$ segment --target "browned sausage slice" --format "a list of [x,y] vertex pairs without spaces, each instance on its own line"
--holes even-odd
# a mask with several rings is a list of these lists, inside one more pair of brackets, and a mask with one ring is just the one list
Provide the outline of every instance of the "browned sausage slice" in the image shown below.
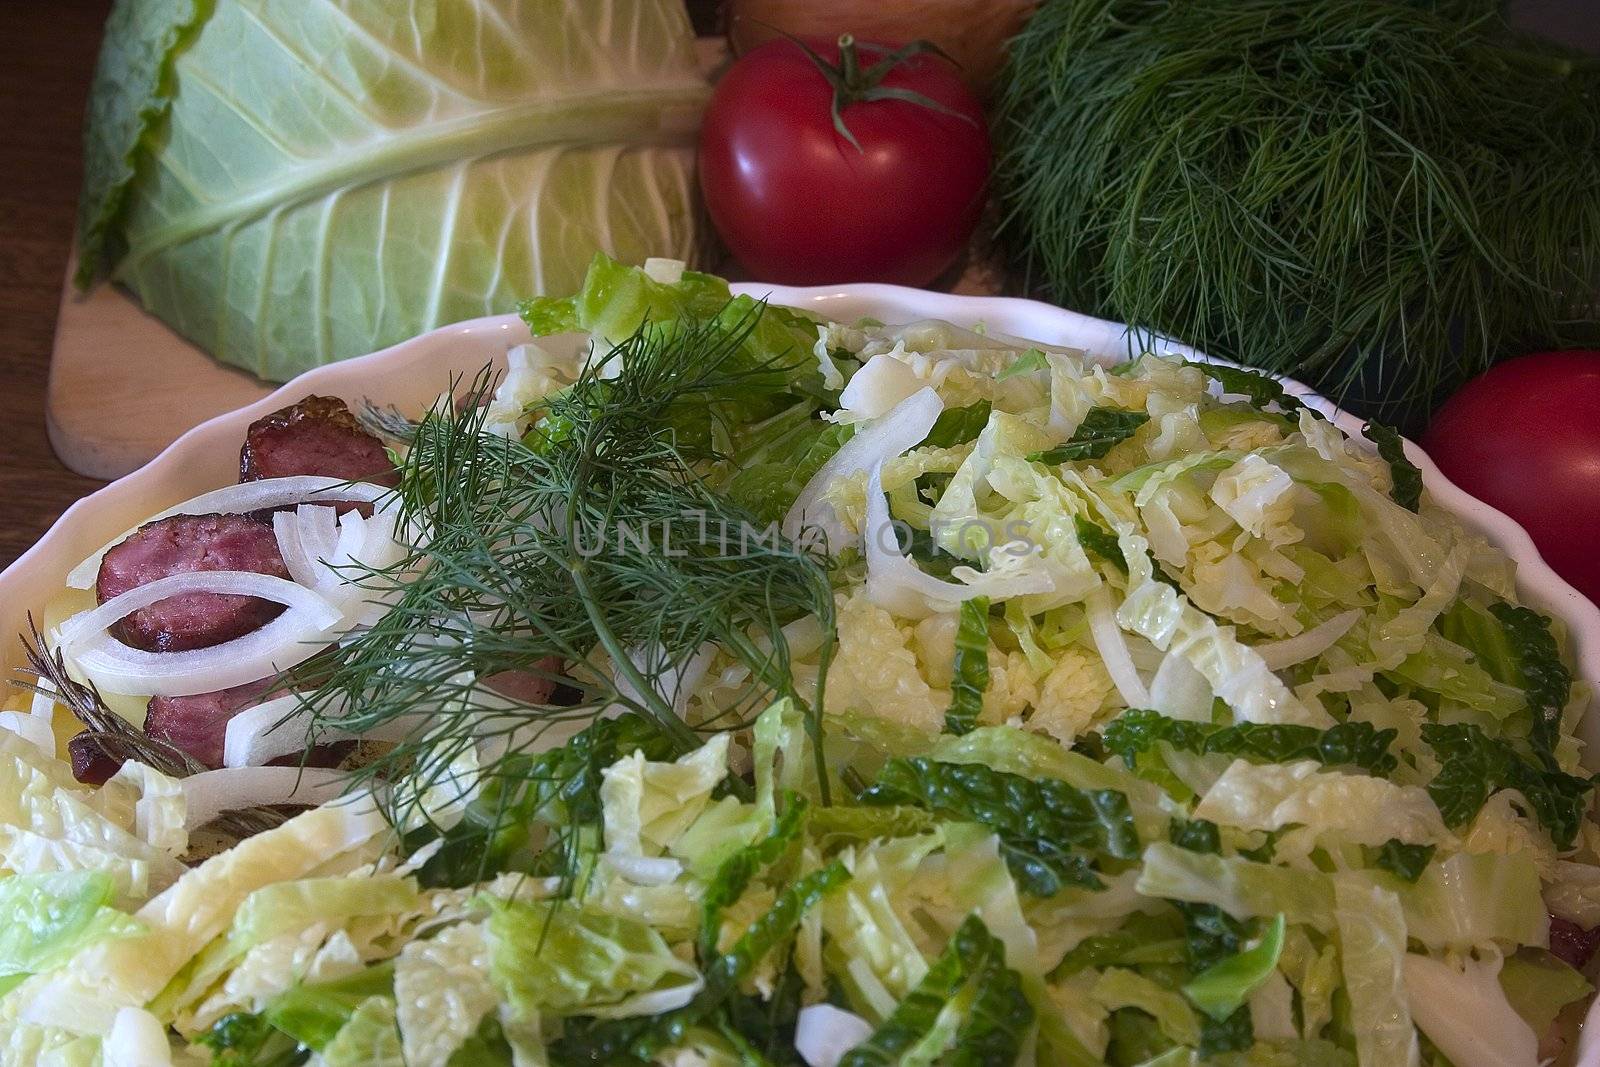
[[[559,685],[557,681],[534,671],[518,670],[507,670],[485,677],[482,682],[486,688],[502,696],[531,705],[544,705],[550,703]],[[549,657],[534,664],[537,672],[560,673],[565,665],[559,657]]]
[[240,481],[250,481],[266,478],[313,475],[394,486],[399,478],[381,441],[363,429],[343,401],[334,397],[312,396],[251,423],[240,456]]
[[1600,928],[1586,929],[1568,920],[1552,915],[1550,919],[1549,940],[1549,951],[1558,958],[1578,970],[1585,970],[1600,944]]
[[[100,602],[168,575],[208,571],[251,571],[287,579],[289,575],[270,526],[240,514],[176,515],[145,525],[105,554],[98,573],[95,593]],[[111,633],[126,644],[149,651],[178,651],[209,647],[253,631],[282,612],[283,605],[255,597],[208,593],[190,593],[169,597],[129,614],[111,627]]]
[[80,782],[96,786],[105,784],[120,768],[122,760],[113,758],[105,752],[100,743],[87,732],[82,732],[69,739],[67,748],[74,778]]
[[172,745],[211,768],[222,767],[227,723],[237,712],[260,701],[273,684],[274,679],[264,679],[217,692],[177,697],[154,697],[149,701],[145,731],[149,736]]

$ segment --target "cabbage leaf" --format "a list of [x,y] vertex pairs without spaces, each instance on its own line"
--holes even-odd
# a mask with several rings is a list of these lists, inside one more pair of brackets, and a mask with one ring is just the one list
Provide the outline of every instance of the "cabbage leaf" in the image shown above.
[[847,1052],[840,1061],[841,1067],[872,1067],[905,1062],[936,1062],[965,1067],[1014,1062],[1034,1019],[1034,1008],[1023,992],[1019,974],[1006,966],[1005,948],[975,914],[961,924],[945,951],[915,987],[866,1041]]
[[379,349],[440,324],[507,310],[528,293],[573,290],[597,247],[631,263],[653,256],[691,257],[697,231],[692,189],[693,137],[706,92],[685,10],[674,0],[515,3],[508,0],[268,3],[263,0],[119,0],[108,27],[91,96],[79,239],[82,282],[106,273],[131,288],[151,312],[224,361],[280,381],[318,364]]
[[917,805],[950,819],[975,821],[998,833],[1001,853],[1020,887],[1040,897],[1052,896],[1067,884],[1099,889],[1103,884],[1080,849],[1126,859],[1138,856],[1138,836],[1126,796],[1113,790],[1079,790],[1061,781],[1033,780],[977,764],[945,763],[920,757],[896,758],[886,763],[876,783],[862,798],[870,803]]

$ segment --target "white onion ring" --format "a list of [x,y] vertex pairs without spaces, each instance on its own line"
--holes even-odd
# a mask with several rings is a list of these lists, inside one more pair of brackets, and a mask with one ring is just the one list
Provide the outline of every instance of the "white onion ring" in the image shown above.
[[325,568],[319,562],[333,555],[338,543],[338,520],[334,508],[302,504],[294,512],[282,511],[273,514],[272,524],[280,553],[290,574],[297,583],[316,589],[323,584]]
[[807,525],[821,528],[831,544],[842,546],[845,540],[843,528],[832,509],[822,505],[822,499],[830,485],[836,480],[866,471],[872,464],[899,456],[924,441],[943,409],[943,401],[932,388],[924,388],[900,403],[880,418],[868,423],[836,452],[807,483],[784,518],[782,530],[785,537],[795,541]]
[[186,825],[192,829],[206,825],[223,812],[264,805],[297,804],[315,806],[339,798],[350,779],[346,773],[330,769],[290,767],[248,767],[206,771],[180,780],[187,804]]
[[1331,618],[1296,636],[1253,646],[1253,650],[1263,659],[1269,669],[1277,671],[1316,657],[1332,646],[1352,628],[1362,615],[1360,610],[1352,609]]
[[[32,695],[30,705],[30,715],[52,723],[57,702],[54,695],[56,691],[55,687],[47,678],[38,678],[35,682],[35,689]],[[46,641],[47,647],[53,647],[52,642]]]
[[809,1067],[836,1067],[846,1053],[871,1037],[873,1030],[872,1024],[855,1014],[826,1003],[818,1003],[802,1008],[798,1015],[794,1038],[795,1050]]
[[1131,708],[1144,708],[1150,705],[1149,692],[1134,666],[1129,648],[1117,624],[1109,595],[1104,586],[1099,586],[1085,599],[1086,613],[1095,645],[1109,676],[1113,681],[1124,704]]
[[97,606],[70,617],[60,627],[62,653],[69,656],[82,644],[129,614],[173,596],[200,593],[248,596],[271,600],[291,609],[298,608],[332,625],[336,620],[326,600],[315,591],[276,576],[250,571],[217,571],[187,572],[169,575],[130,589]]
[[340,571],[348,566],[383,571],[402,560],[405,550],[395,537],[395,516],[391,510],[381,509],[368,519],[352,510],[337,518],[333,508],[303,504],[292,512],[280,511],[273,516],[274,535],[287,568],[296,581],[320,592],[344,612],[348,629],[373,621],[386,604],[385,598],[346,578]]
[[385,487],[363,482],[350,483],[339,479],[316,476],[295,476],[245,482],[204,493],[166,509],[123,532],[80,563],[69,574],[65,583],[72,589],[89,589],[94,587],[101,561],[106,553],[147,523],[180,514],[245,513],[312,501],[352,501],[375,503],[394,491]]
[[871,601],[904,618],[922,618],[930,614],[929,600],[947,605],[958,604],[977,594],[970,587],[941,580],[923,571],[899,550],[881,480],[882,463],[877,461],[869,470],[863,535],[867,565],[866,592]]
[[[60,650],[106,692],[150,696],[181,696],[218,691],[275,674],[306,660],[328,641],[328,633],[344,619],[341,610],[316,592],[277,577],[252,572],[214,571],[170,575],[122,593],[103,604],[68,619],[61,628]],[[111,636],[106,628],[129,613],[170,596],[198,592],[254,596],[284,604],[287,610],[264,626],[231,641],[196,650],[155,653],[129,647]]]
[[[313,717],[309,709],[303,706],[297,694],[287,694],[241,710],[228,721],[225,733],[223,766],[227,768],[261,767],[274,759],[304,751],[310,742]],[[394,718],[369,730],[354,731],[328,726],[326,719],[315,737],[319,743],[353,740],[400,742],[411,736],[426,720],[426,716],[419,714]]]

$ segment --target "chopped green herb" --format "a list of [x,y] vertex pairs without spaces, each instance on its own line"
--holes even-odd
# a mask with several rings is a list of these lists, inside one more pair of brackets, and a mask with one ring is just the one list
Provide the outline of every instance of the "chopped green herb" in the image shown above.
[[996,380],[1003,381],[1024,374],[1047,369],[1049,365],[1047,357],[1043,351],[1033,347],[1025,352],[996,375]]
[[550,1046],[553,1062],[560,1064],[611,1064],[635,1061],[650,1062],[658,1052],[680,1042],[689,1029],[716,1014],[737,992],[738,987],[767,955],[793,936],[804,914],[824,896],[850,880],[850,873],[837,861],[796,880],[781,892],[771,908],[756,920],[727,953],[718,956],[704,969],[705,985],[688,1005],[663,1015],[600,1021],[572,1028]]
[[1388,464],[1391,474],[1392,487],[1391,495],[1395,502],[1413,512],[1418,511],[1423,486],[1421,472],[1405,455],[1403,442],[1398,432],[1392,428],[1374,421],[1366,423],[1362,430],[1363,436],[1375,444],[1380,457]]
[[1322,730],[1303,725],[1240,723],[1222,727],[1166,717],[1152,710],[1131,709],[1106,726],[1102,736],[1105,746],[1132,767],[1136,756],[1162,740],[1183,751],[1198,753],[1213,752],[1245,757],[1254,761],[1279,763],[1308,759],[1327,765],[1350,765],[1383,775],[1397,767],[1397,760],[1387,749],[1398,733],[1393,729],[1378,730],[1368,723],[1353,720]]
[[1115,536],[1090,520],[1081,516],[1074,516],[1074,526],[1079,542],[1087,552],[1111,564],[1125,574],[1129,571],[1126,558]]
[[945,717],[946,732],[957,734],[967,734],[975,727],[990,680],[988,661],[989,636],[988,629],[989,598],[979,595],[963,602],[960,606],[951,689],[951,702]]
[[1109,966],[1135,966],[1147,964],[1180,964],[1187,959],[1187,946],[1181,917],[1173,912],[1151,915],[1136,912],[1127,919],[1121,927],[1109,934],[1091,936],[1067,952],[1051,975],[1053,980],[1059,980],[1086,969],[1102,969]]
[[1199,361],[1186,361],[1186,365],[1197,369],[1220,385],[1224,394],[1243,396],[1256,409],[1270,412],[1273,406],[1284,412],[1297,412],[1303,409],[1317,415],[1316,411],[1285,391],[1281,381],[1267,374],[1244,368]]
[[1174,844],[1189,851],[1206,854],[1221,854],[1220,830],[1217,824],[1209,820],[1201,819],[1182,820],[1173,819],[1169,829],[1169,840]]
[[1571,673],[1563,663],[1547,617],[1527,608],[1496,601],[1488,610],[1502,626],[1526,695],[1531,715],[1530,742],[1551,769],[1555,769],[1554,748],[1560,734],[1561,716],[1571,696]]
[[1150,418],[1147,413],[1109,407],[1094,407],[1089,410],[1078,428],[1067,442],[1045,451],[1030,454],[1027,460],[1053,465],[1074,461],[1103,458],[1114,446],[1132,436]]
[[1254,945],[1208,966],[1183,986],[1185,996],[1216,1024],[1224,1022],[1243,1006],[1252,992],[1268,979],[1275,970],[1283,947],[1285,932],[1285,917],[1279,913],[1267,926],[1259,941]]
[[1520,790],[1559,849],[1571,848],[1577,836],[1596,780],[1538,766],[1521,757],[1509,743],[1491,739],[1477,725],[1425,723],[1421,728],[1422,738],[1433,750],[1442,767],[1427,788],[1449,827],[1459,827],[1472,819],[1494,791],[1507,788]]
[[804,797],[788,791],[784,797],[783,810],[772,830],[765,838],[734,853],[722,862],[706,888],[701,903],[701,927],[698,947],[702,960],[709,960],[714,954],[721,926],[723,910],[737,902],[756,873],[780,859],[799,836],[806,820],[808,804]]
[[1409,883],[1415,883],[1429,864],[1436,850],[1436,846],[1407,844],[1392,838],[1379,848],[1375,863],[1379,868],[1390,871]]
[[[1238,954],[1249,937],[1249,926],[1233,918],[1217,906],[1208,904],[1172,902],[1184,918],[1187,944],[1187,962],[1190,973],[1198,975]],[[1202,1056],[1222,1051],[1249,1048],[1253,1041],[1253,1029],[1249,1006],[1244,1004],[1221,1021],[1202,1015]]]
[[971,405],[945,410],[938,417],[923,444],[938,447],[953,447],[976,439],[989,421],[992,405],[985,399]]
[[901,1057],[930,1038],[946,1009],[963,998],[967,1001],[960,1024],[948,1041],[949,1049],[937,1062],[955,1067],[983,1067],[1014,1062],[1032,1026],[1035,1011],[1023,991],[1019,974],[1005,965],[1005,947],[974,914],[963,921],[942,955],[868,1039],[844,1054],[838,1067],[890,1067],[904,1062]]
[[979,822],[998,834],[1001,854],[1020,887],[1036,896],[1052,896],[1067,884],[1099,889],[1102,884],[1080,849],[1129,860],[1138,856],[1140,847],[1127,797],[1113,790],[1081,790],[1052,779],[1033,780],[978,764],[945,763],[921,757],[891,759],[883,766],[877,782],[861,799],[872,804],[916,804],[947,818]]

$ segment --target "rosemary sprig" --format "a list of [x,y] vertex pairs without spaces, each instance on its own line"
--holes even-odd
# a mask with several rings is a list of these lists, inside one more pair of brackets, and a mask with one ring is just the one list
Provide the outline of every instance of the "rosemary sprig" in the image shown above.
[[[647,717],[680,753],[700,744],[700,731],[742,728],[773,697],[788,696],[809,710],[810,730],[819,736],[822,693],[796,693],[782,626],[809,614],[822,622],[824,673],[833,642],[833,595],[826,561],[807,554],[708,487],[703,477],[727,459],[713,444],[738,438],[733,411],[770,405],[792,369],[779,361],[751,362],[744,345],[764,308],[664,327],[649,324],[595,360],[573,385],[547,401],[526,440],[510,440],[484,432],[480,403],[494,382],[481,374],[460,410],[434,410],[413,426],[382,418],[385,430],[408,439],[398,492],[402,522],[416,548],[392,571],[361,575],[364,586],[390,589],[393,606],[367,631],[300,668],[316,728],[368,729],[400,719],[425,723],[360,772],[389,780],[390,814],[398,824],[416,820],[424,793],[448,781],[450,762],[487,738],[502,750],[478,772],[502,798],[551,786],[528,776],[543,732],[615,711]],[[744,693],[716,720],[690,724],[661,690],[707,644],[722,648],[750,672]],[[536,671],[550,657],[564,661],[579,702],[563,708],[513,704],[485,689],[481,680],[505,671]],[[525,805],[507,803],[478,813],[484,835],[498,834],[500,818],[526,818]]]
[[[31,613],[28,614],[28,634],[19,635],[27,665],[20,672],[34,677],[32,682],[16,679],[8,680],[14,688],[43,695],[65,706],[85,728],[81,736],[87,736],[109,760],[119,763],[133,759],[173,778],[183,778],[205,771],[206,767],[181,750],[147,734],[110,709],[92,683],[80,683],[69,675],[62,652],[50,649]],[[284,823],[285,813],[268,806],[225,812],[208,826],[241,839]]]

